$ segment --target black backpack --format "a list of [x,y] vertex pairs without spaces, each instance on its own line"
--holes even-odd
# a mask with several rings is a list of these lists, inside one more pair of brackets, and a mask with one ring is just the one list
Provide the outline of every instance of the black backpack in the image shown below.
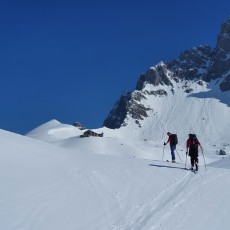
[[195,134],[191,134],[189,135],[190,143],[190,149],[194,150],[198,150],[198,144],[199,142]]
[[178,141],[177,134],[171,134],[171,143],[169,144],[174,145],[178,144]]

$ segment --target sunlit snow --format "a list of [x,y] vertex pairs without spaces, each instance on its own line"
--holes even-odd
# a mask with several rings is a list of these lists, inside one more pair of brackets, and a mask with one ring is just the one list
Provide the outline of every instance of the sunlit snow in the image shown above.
[[[128,126],[113,130],[104,127],[93,130],[99,133],[103,132],[105,137],[93,137],[79,138],[84,131],[67,124],[63,124],[56,120],[45,123],[24,136],[0,130],[0,229],[5,230],[150,230],[158,229],[167,230],[218,230],[228,230],[230,225],[230,201],[229,197],[230,187],[230,138],[230,116],[229,93],[221,94],[214,99],[207,85],[189,85],[195,89],[191,94],[185,94],[182,87],[185,83],[179,83],[175,89],[175,95],[170,94],[170,89],[162,86],[168,93],[168,97],[158,97],[150,96],[142,103],[153,108],[149,113],[149,117],[140,122],[140,129],[131,118],[127,118]],[[189,158],[186,159],[185,144],[187,137],[190,132],[196,133],[204,148],[204,152],[199,154],[200,168],[197,174],[185,169],[190,167]],[[176,154],[177,163],[165,162],[171,159],[169,146],[163,147],[163,142],[167,140],[167,131],[178,133],[179,141]],[[222,156],[217,154],[220,149],[224,149],[228,155]]]

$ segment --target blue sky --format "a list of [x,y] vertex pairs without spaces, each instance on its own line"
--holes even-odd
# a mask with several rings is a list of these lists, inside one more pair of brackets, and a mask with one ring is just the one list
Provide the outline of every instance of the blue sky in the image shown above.
[[124,91],[134,91],[138,77],[150,67],[161,61],[167,61],[177,58],[180,52],[195,46],[206,44],[215,47],[221,24],[230,14],[230,1],[225,0],[201,1],[153,1],[146,0],[134,1],[95,1],[86,0],[82,1],[50,1],[7,1],[0,1],[0,128],[18,133],[23,134],[52,119],[56,119],[63,123],[71,124],[77,120],[90,129],[100,127],[114,105]]

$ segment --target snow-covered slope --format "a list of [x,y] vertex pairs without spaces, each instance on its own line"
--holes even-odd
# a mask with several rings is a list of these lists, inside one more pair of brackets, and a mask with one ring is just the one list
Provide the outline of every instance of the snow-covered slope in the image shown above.
[[116,129],[126,138],[140,140],[146,139],[152,141],[163,142],[167,132],[177,133],[179,140],[179,145],[184,146],[189,133],[196,133],[202,144],[208,148],[208,152],[215,152],[215,146],[223,147],[229,145],[230,127],[230,27],[230,16],[223,24],[218,38],[216,47],[212,48],[208,46],[199,46],[183,52],[179,55],[178,59],[167,62],[162,62],[148,69],[146,73],[140,75],[136,85],[136,90],[123,94],[117,102],[104,122],[104,126],[109,128]]
[[[136,120],[131,115],[127,114],[125,121],[126,125],[121,127],[120,131],[127,135],[125,136],[140,139],[146,139],[158,141],[163,141],[168,131],[178,134],[179,140],[179,144],[184,146],[189,133],[196,133],[198,137],[203,144],[208,146],[229,144],[230,128],[230,108],[228,104],[220,102],[226,100],[230,100],[230,91],[226,92],[220,92],[219,88],[215,87],[215,83],[214,81],[208,84],[200,85],[196,82],[186,82],[189,87],[194,89],[192,93],[184,93],[184,88],[185,82],[174,83],[174,93],[171,92],[172,86],[163,86],[155,87],[148,84],[146,86],[142,92],[146,97],[139,102],[146,108],[151,108],[147,112],[147,117],[138,121],[139,126],[138,128]],[[149,95],[147,94],[154,90],[163,90],[168,96],[161,96]],[[221,100],[213,96],[215,95],[221,95]],[[211,84],[212,90],[209,89]]]
[[[156,142],[139,140],[141,141],[134,141],[130,139],[125,138],[120,130],[114,130],[106,128],[94,129],[93,131],[99,133],[103,132],[104,134],[103,138],[101,137],[93,137],[81,138],[80,135],[82,135],[85,130],[80,130],[73,126],[61,123],[56,120],[52,120],[36,128],[26,135],[31,138],[36,139],[50,143],[68,150],[76,151],[82,153],[86,152],[96,154],[111,155],[123,157],[127,158],[131,158],[135,157],[145,159],[154,159],[158,160],[162,158],[162,145],[160,145]],[[165,151],[169,153],[168,150]]]
[[27,136],[48,142],[54,142],[60,140],[61,140],[75,136],[77,136],[81,134],[82,132],[79,128],[72,126],[74,125],[62,124],[58,121],[54,119],[42,125],[41,125],[28,133]]
[[[177,160],[185,161],[185,144],[189,133],[196,133],[201,143],[204,148],[204,152],[207,158],[207,162],[211,162],[217,158],[221,158],[217,154],[220,149],[224,149],[229,155],[230,151],[230,142],[229,138],[230,134],[230,108],[227,102],[230,97],[230,91],[225,92],[221,92],[216,82],[219,80],[214,80],[209,83],[189,81],[174,82],[172,93],[172,86],[161,85],[157,87],[147,83],[141,94],[145,95],[139,102],[146,108],[152,108],[146,113],[149,115],[142,120],[139,120],[137,125],[136,119],[133,119],[132,115],[128,114],[125,120],[126,125],[116,129],[110,129],[105,127],[92,130],[98,133],[104,133],[104,137],[79,138],[84,131],[71,125],[63,124],[55,120],[46,123],[31,131],[27,136],[48,142],[67,149],[77,150],[99,154],[141,158],[146,159],[160,160],[162,156],[163,146],[163,142],[167,140],[167,132],[169,131],[177,134],[179,138],[178,151],[181,157],[177,156]],[[152,90],[166,92],[167,96],[156,95],[149,93],[154,91]],[[184,92],[185,87],[194,90],[190,93]],[[166,156],[170,155],[168,145],[165,150]],[[117,146],[113,149],[109,146]]]
[[[184,169],[185,164],[175,164],[154,160],[144,160],[131,157],[118,157],[95,154],[86,151],[82,152],[82,148],[68,149],[61,148],[41,141],[0,130],[0,229],[9,230],[48,230],[52,229],[59,230],[97,230],[121,230],[136,229],[151,230],[155,229],[174,230],[194,229],[201,230],[205,229],[214,230],[220,229],[227,230],[230,224],[229,215],[230,206],[229,193],[230,183],[229,179],[230,171],[226,165],[230,165],[230,158],[224,159],[224,164],[220,162],[214,163],[206,169],[202,165],[198,175]],[[108,152],[116,150],[120,154],[125,155],[127,150],[118,147],[117,143],[110,141],[110,138],[105,138],[104,143]],[[92,148],[97,150],[98,138],[87,138],[83,141],[89,141]],[[123,140],[123,145],[129,145]],[[132,151],[136,149],[134,144]]]

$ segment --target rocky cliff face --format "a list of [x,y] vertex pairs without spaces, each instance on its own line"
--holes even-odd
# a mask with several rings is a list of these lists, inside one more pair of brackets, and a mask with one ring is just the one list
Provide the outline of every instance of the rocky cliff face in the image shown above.
[[145,116],[146,117],[148,116],[146,111],[150,110],[149,108],[145,108],[145,106],[140,103],[141,99],[145,98],[144,94],[140,93],[142,92],[137,92],[133,93],[127,92],[128,93],[122,95],[111,112],[107,118],[104,122],[104,126],[108,127],[113,129],[122,127],[121,126],[121,125],[126,126],[126,122],[125,124],[124,121],[127,115],[129,115],[134,119],[135,119],[137,124],[139,125],[138,119],[139,120],[143,120]]
[[[124,121],[128,114],[135,119],[140,128],[139,120],[141,120],[148,116],[148,110],[152,110],[150,108],[146,108],[140,101],[146,96],[144,95],[149,94],[157,96],[167,96],[167,92],[162,89],[157,89],[159,86],[171,86],[171,92],[174,93],[173,85],[177,82],[184,81],[198,81],[198,84],[204,84],[204,82],[209,82],[213,80],[219,79],[219,87],[222,92],[230,91],[230,17],[222,24],[220,33],[218,36],[216,48],[212,48],[208,46],[201,46],[182,52],[177,59],[169,62],[161,62],[157,65],[148,69],[145,74],[141,74],[137,82],[135,92],[130,92],[120,98],[113,109],[105,120],[103,125],[109,128],[118,128],[127,124]],[[153,85],[157,90],[151,91],[145,90],[145,86],[149,84]],[[185,83],[184,88],[184,93],[190,93],[193,89],[188,87]]]

